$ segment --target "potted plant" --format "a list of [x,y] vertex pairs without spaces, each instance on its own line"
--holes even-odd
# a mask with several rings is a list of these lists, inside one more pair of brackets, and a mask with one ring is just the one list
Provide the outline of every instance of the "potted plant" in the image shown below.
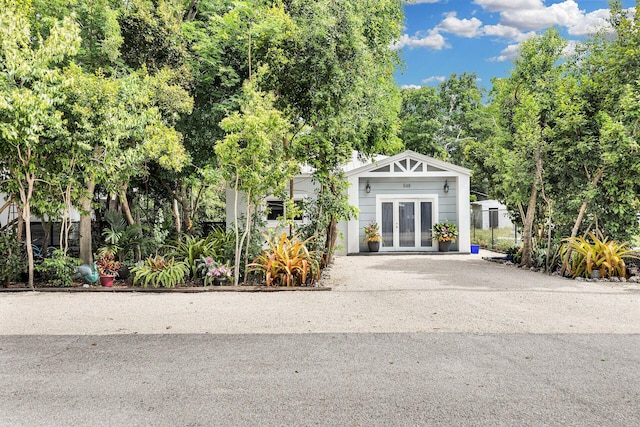
[[198,267],[199,270],[204,279],[205,285],[207,285],[212,282],[214,286],[228,285],[233,271],[225,264],[218,264],[211,256],[201,257]]
[[364,227],[365,238],[364,240],[367,244],[370,252],[378,252],[380,247],[380,243],[382,239],[379,226],[375,220],[371,220],[369,224]]
[[444,221],[446,222],[441,223],[437,223],[433,225],[432,232],[433,238],[437,239],[439,243],[439,252],[448,252],[453,240],[455,240],[458,235],[457,227],[453,223]]
[[116,260],[114,252],[108,249],[103,249],[98,251],[95,261],[102,286],[108,287],[112,287],[114,278],[118,275],[118,271],[122,266],[121,262]]

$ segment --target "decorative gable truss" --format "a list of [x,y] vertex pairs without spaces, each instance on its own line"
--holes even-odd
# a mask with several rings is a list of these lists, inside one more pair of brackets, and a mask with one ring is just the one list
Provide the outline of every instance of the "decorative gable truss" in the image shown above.
[[444,172],[445,170],[432,165],[424,161],[411,158],[407,158],[392,162],[392,163],[370,171],[373,173],[390,173],[397,174],[418,173],[422,174],[426,172]]

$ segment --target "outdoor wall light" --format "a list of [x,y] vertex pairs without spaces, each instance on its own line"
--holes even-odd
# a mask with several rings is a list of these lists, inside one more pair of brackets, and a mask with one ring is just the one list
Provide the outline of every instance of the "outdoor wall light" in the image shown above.
[[443,189],[444,193],[448,193],[449,189],[448,180],[445,180],[445,183]]
[[368,180],[365,188],[366,193],[370,193],[371,191],[371,187],[369,183],[369,182]]

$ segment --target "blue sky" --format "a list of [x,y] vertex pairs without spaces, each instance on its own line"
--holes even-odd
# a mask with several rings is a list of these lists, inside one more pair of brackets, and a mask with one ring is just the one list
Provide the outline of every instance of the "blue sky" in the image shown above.
[[[403,73],[397,73],[396,80],[401,87],[435,86],[453,73],[476,72],[480,86],[490,88],[492,77],[506,77],[512,68],[519,43],[535,34],[542,32],[551,26],[556,26],[564,37],[573,43],[582,40],[600,26],[605,24],[609,13],[607,0],[405,0],[405,21],[402,38],[395,47],[401,48],[401,55],[406,64]],[[635,7],[635,0],[622,0],[623,8]]]

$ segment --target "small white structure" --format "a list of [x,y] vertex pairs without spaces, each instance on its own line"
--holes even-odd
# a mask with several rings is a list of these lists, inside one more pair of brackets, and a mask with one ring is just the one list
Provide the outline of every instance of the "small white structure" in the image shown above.
[[[391,157],[380,156],[372,161],[360,161],[355,158],[343,168],[349,182],[348,195],[350,204],[357,207],[360,213],[357,219],[341,222],[338,226],[342,239],[338,243],[338,254],[368,252],[364,238],[364,227],[374,220],[380,225],[383,240],[380,252],[419,252],[438,251],[438,242],[432,238],[431,229],[433,224],[446,221],[456,224],[459,230],[459,236],[452,247],[453,251],[468,253],[470,249],[470,213],[469,209],[470,179],[470,170],[411,151],[407,151]],[[294,180],[294,201],[315,197],[315,189],[309,171],[296,176]],[[267,227],[276,227],[277,217],[283,214],[283,202],[271,196],[266,202],[270,212],[267,218]],[[227,192],[227,225],[234,221],[234,192],[230,188]],[[246,211],[245,204],[239,203],[241,213]],[[304,222],[310,220],[303,215],[298,221]]]
[[497,200],[482,200],[482,201],[471,202],[471,217],[473,227],[477,229],[506,228],[513,228],[514,225],[509,216],[508,210],[506,206]]

